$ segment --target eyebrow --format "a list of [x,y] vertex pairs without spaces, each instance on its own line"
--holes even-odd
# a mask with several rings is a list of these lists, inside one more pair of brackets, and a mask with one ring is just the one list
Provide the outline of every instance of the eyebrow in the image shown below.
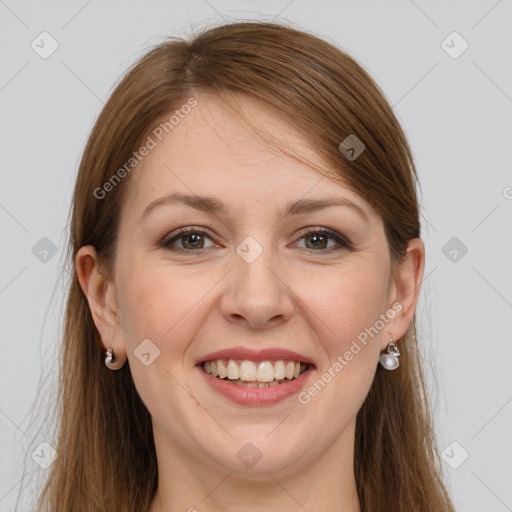
[[[208,213],[216,214],[225,212],[226,208],[224,203],[212,197],[206,196],[191,195],[174,192],[159,198],[151,202],[144,210],[139,220],[141,220],[158,207],[180,203],[187,205],[195,209]],[[296,215],[308,213],[329,207],[336,206],[347,207],[358,213],[364,220],[369,221],[367,213],[358,205],[347,198],[333,197],[327,197],[319,199],[301,199],[288,203],[285,210],[284,217],[292,215]]]

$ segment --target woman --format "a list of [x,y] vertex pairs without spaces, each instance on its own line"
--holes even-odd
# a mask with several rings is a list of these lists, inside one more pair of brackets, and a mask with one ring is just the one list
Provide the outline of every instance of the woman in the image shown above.
[[59,408],[60,427],[55,459],[39,502],[39,510],[65,511],[296,510],[441,512],[454,510],[443,483],[424,389],[415,333],[415,312],[426,257],[420,233],[415,167],[407,141],[390,107],[372,79],[353,59],[332,45],[302,31],[272,23],[235,23],[208,29],[190,41],[170,40],[149,51],[122,79],[99,116],[83,154],[74,194],[70,249],[76,271],[70,285],[65,326]]

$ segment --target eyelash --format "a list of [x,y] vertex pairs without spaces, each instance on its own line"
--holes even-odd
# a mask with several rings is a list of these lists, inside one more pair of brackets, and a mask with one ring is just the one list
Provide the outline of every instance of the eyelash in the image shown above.
[[[209,248],[191,249],[187,249],[176,247],[172,247],[172,243],[187,235],[194,234],[204,235],[214,241],[206,232],[195,228],[191,227],[189,228],[180,228],[177,233],[171,234],[171,238],[165,237],[158,243],[160,247],[180,253],[199,253]],[[318,250],[303,248],[311,252],[328,253],[336,252],[344,249],[353,250],[352,245],[338,233],[326,228],[318,228],[303,233],[299,239],[300,240],[308,236],[314,234],[330,238],[336,241],[340,245],[337,247],[331,247],[330,249]]]

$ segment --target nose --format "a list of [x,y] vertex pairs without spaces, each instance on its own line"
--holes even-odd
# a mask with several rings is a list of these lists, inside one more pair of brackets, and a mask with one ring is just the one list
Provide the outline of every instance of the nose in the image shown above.
[[230,322],[244,327],[256,329],[265,329],[276,326],[290,319],[293,309],[293,294],[291,290],[292,283],[287,283],[285,274],[278,267],[277,263],[270,250],[264,250],[262,254],[255,260],[249,263],[235,253],[233,257],[234,261],[234,267],[227,277],[228,281],[221,300],[221,308],[223,316]]

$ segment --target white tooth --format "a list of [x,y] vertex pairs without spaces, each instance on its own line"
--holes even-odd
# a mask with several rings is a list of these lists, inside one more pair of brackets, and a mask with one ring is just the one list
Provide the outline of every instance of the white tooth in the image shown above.
[[207,361],[203,363],[204,370],[214,376],[222,379],[239,380],[245,383],[254,383],[255,386],[259,382],[263,383],[276,382],[271,385],[275,385],[279,382],[286,382],[298,377],[304,367],[300,362],[277,360],[273,365],[271,361],[254,362],[249,360],[242,360],[239,366],[237,361],[232,359],[226,360],[219,359],[215,361]]
[[257,387],[257,382],[246,382],[248,383],[243,384],[247,387]]
[[294,370],[295,364],[293,361],[289,361],[286,363],[286,367],[285,374],[286,378],[291,379],[292,379],[294,375]]
[[216,365],[217,363],[217,369],[219,378],[225,378],[227,375],[227,370],[222,360],[217,360]]
[[233,380],[239,379],[240,378],[239,373],[239,367],[236,361],[230,359],[228,364],[227,371],[227,375],[228,379]]
[[270,382],[269,382],[268,386],[271,387],[279,385],[279,383],[275,380]]
[[274,369],[272,363],[269,361],[263,361],[258,364],[257,373],[257,381],[262,382],[271,382],[274,378]]
[[285,376],[285,366],[283,361],[279,360],[275,362],[274,367],[275,372],[274,374],[274,378],[280,380],[278,379],[283,379]]
[[269,383],[267,382],[259,382],[258,385],[259,388],[267,388],[269,385]]
[[246,360],[242,360],[240,367],[240,379],[243,381],[256,381],[257,372],[256,365],[252,361]]

